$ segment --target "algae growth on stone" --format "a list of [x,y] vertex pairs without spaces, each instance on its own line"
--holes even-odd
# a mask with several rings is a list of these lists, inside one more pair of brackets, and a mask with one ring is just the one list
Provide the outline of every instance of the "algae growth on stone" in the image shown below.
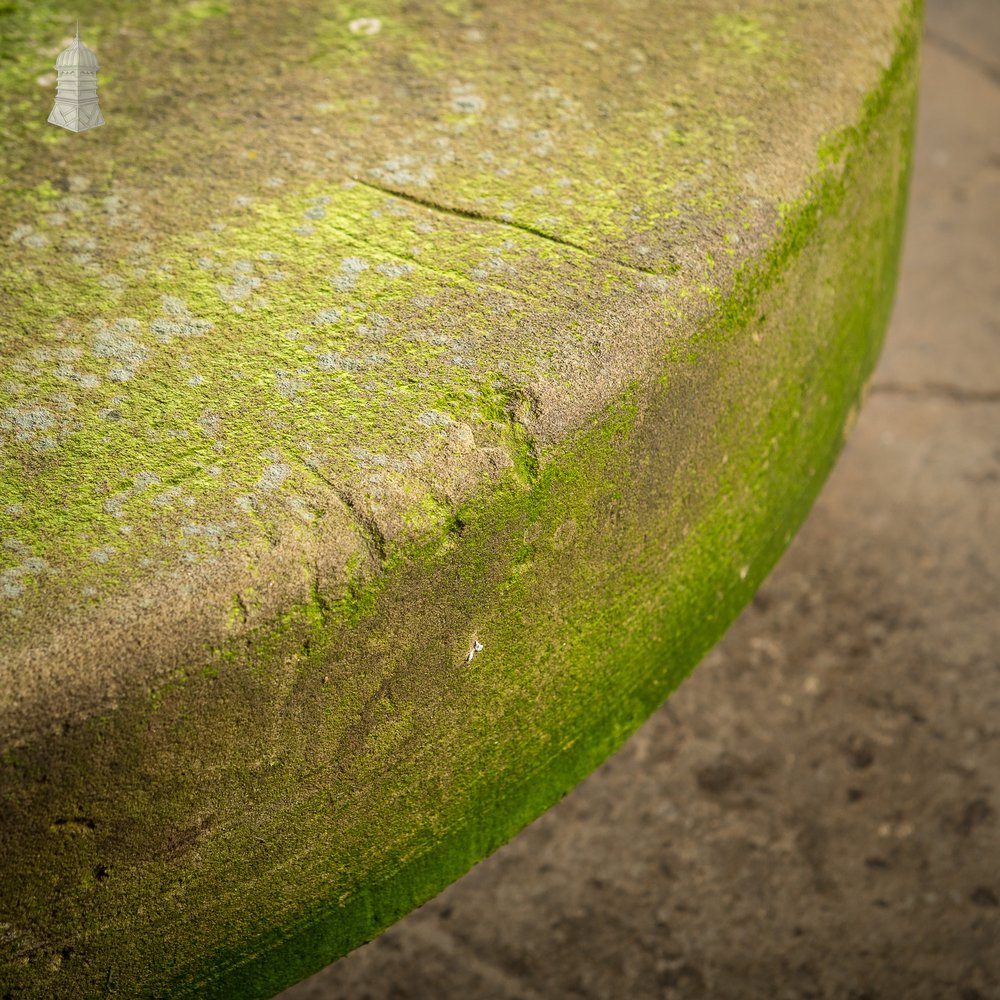
[[0,75],[16,109],[0,157],[0,732],[3,738],[2,977],[32,996],[99,987],[112,995],[267,995],[363,941],[468,868],[555,800],[621,742],[717,639],[791,537],[828,469],[876,355],[892,292],[910,145],[918,10],[899,1],[796,8],[781,0],[730,8],[720,2],[624,5],[613,21],[596,1],[557,9],[518,4],[248,5],[115,2],[93,5],[106,128],[76,137],[46,131],[47,68],[61,41],[54,4],[6,5]]

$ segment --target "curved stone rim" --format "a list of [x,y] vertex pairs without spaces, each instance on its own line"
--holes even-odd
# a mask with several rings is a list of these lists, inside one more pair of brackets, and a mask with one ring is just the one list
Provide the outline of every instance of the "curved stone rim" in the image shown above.
[[[612,751],[682,678],[748,600],[801,521],[843,441],[878,349],[891,301],[903,218],[915,87],[917,18],[910,19],[880,87],[866,98],[861,121],[829,144],[813,188],[786,221],[768,259],[743,274],[716,323],[700,332],[689,379],[642,379],[533,478],[459,512],[447,531],[351,603],[351,635],[372,640],[372,696],[358,708],[357,722],[324,748],[335,778],[261,825],[263,850],[252,848],[258,827],[233,830],[193,821],[201,773],[182,797],[183,786],[161,788],[156,831],[143,827],[145,780],[165,753],[186,753],[189,766],[233,739],[230,782],[259,794],[258,806],[279,801],[268,746],[232,728],[264,698],[272,710],[265,720],[298,757],[298,782],[311,751],[303,736],[320,731],[324,671],[341,661],[329,626],[343,611],[322,601],[291,611],[278,631],[256,643],[243,663],[226,657],[175,678],[146,703],[127,705],[115,719],[92,718],[65,735],[54,757],[27,746],[6,755],[9,809],[57,799],[31,786],[32,775],[72,776],[72,761],[89,752],[97,773],[114,762],[114,748],[130,747],[115,834],[119,855],[136,858],[132,898],[163,899],[181,913],[184,932],[171,942],[139,935],[109,941],[109,929],[81,913],[82,964],[62,969],[78,986],[159,995],[268,996],[365,940],[445,885],[539,814]],[[321,789],[356,789],[350,812],[375,824],[354,837],[354,875],[327,852],[318,874],[280,884],[296,822],[330,830],[345,814]],[[231,835],[225,864],[212,873],[216,886],[262,887],[257,865],[266,869],[263,897],[221,908],[232,950],[209,946],[217,930],[177,903],[183,885],[165,877],[166,868],[194,875],[224,831]],[[408,805],[391,798],[365,816],[364,779],[389,773],[401,760],[410,762],[410,793],[432,776],[443,799],[457,785],[451,808],[401,825],[411,840],[394,845],[389,810]],[[406,613],[416,586],[455,597],[450,620],[423,622],[434,654],[407,674],[397,670],[385,637],[414,632]],[[185,707],[195,685],[208,721],[226,729],[185,750]],[[417,739],[393,743],[391,714],[415,694],[425,699],[425,718],[414,723]],[[68,814],[59,827],[77,867],[86,866],[93,839],[83,818]],[[560,619],[553,572],[568,561],[579,574],[573,615]],[[570,644],[575,655],[592,646],[594,635],[619,635],[619,647],[572,662],[545,646],[546,633]],[[488,740],[501,738],[515,717],[526,725],[517,753],[488,757]],[[37,832],[27,823],[14,853],[36,886],[43,868],[28,846]],[[519,628],[537,654],[497,664],[498,637],[516,647]],[[490,685],[485,663],[502,679],[530,670],[534,688]],[[484,642],[483,658],[466,665],[462,655],[473,623]],[[553,594],[540,621],[524,622],[524,610],[551,584]],[[626,566],[636,572],[613,603],[606,584]],[[450,772],[425,766],[440,761],[441,737],[450,737]],[[675,545],[669,551],[642,537],[653,526]],[[272,667],[299,654],[294,676],[281,678]],[[501,622],[504,601],[520,610],[514,621]],[[220,694],[225,684],[227,713],[211,716]],[[535,718],[520,714],[531,703],[544,707]],[[314,900],[301,907],[296,899],[307,886]],[[69,803],[77,777],[58,793]],[[354,769],[336,781],[338,764]],[[753,353],[757,337],[768,350]]]

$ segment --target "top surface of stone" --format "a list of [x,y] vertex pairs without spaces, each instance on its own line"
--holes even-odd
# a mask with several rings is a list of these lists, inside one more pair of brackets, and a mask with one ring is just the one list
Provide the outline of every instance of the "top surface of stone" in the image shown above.
[[112,703],[130,685],[181,664],[197,649],[254,626],[352,572],[375,571],[387,551],[435,532],[463,499],[513,470],[529,476],[555,445],[645,371],[658,371],[725,294],[733,269],[768,243],[786,206],[803,196],[823,138],[851,121],[890,60],[900,0],[705,2],[379,3],[361,17],[350,4],[117,3],[96,4],[90,15],[106,128],[79,136],[45,125],[53,90],[52,60],[68,41],[51,35],[52,3],[14,9],[0,25],[14,59],[0,65],[10,102],[0,172],[0,742],[17,741],[63,714]]

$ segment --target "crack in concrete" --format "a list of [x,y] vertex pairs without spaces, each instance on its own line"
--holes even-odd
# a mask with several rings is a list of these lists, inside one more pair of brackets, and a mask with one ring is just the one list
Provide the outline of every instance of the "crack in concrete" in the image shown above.
[[939,33],[933,29],[927,28],[925,32],[925,40],[986,77],[996,86],[1000,86],[1000,68],[994,66],[975,54],[971,52],[959,43]]
[[530,234],[554,244],[577,251],[594,260],[608,264],[612,264],[630,271],[658,277],[663,277],[660,271],[625,261],[618,258],[601,255],[586,247],[532,226],[510,220],[506,220],[470,209],[463,209],[445,205],[411,194],[356,177],[351,177],[354,182],[368,188],[424,208],[433,211],[463,219],[490,223]]
[[987,404],[1000,403],[1000,390],[977,390],[946,383],[925,382],[921,385],[909,385],[901,383],[885,382],[871,385],[871,394],[884,394],[943,399],[965,404]]

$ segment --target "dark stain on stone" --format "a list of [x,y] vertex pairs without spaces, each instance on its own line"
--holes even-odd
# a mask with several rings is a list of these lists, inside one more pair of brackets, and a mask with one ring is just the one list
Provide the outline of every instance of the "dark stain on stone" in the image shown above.
[[955,828],[957,833],[963,836],[969,836],[975,828],[991,819],[995,813],[986,799],[979,797],[969,801],[966,805],[961,818]]
[[979,886],[974,890],[970,896],[970,901],[977,906],[988,907],[996,907],[1000,906],[1000,900],[994,890],[987,886]]
[[845,754],[849,766],[856,770],[864,770],[870,767],[874,761],[874,750],[869,740],[852,738],[849,742]]
[[96,823],[92,818],[84,816],[77,816],[73,817],[60,817],[54,820],[50,828],[51,832],[63,833],[71,835],[78,834],[85,834],[93,831],[96,827]]
[[738,775],[733,763],[723,758],[697,771],[695,776],[700,789],[711,795],[720,795],[730,790],[737,784]]
[[705,986],[705,981],[703,976],[697,968],[689,963],[684,963],[675,968],[669,968],[659,973],[657,977],[657,984],[660,988],[677,990],[681,996],[688,997],[704,994]]

